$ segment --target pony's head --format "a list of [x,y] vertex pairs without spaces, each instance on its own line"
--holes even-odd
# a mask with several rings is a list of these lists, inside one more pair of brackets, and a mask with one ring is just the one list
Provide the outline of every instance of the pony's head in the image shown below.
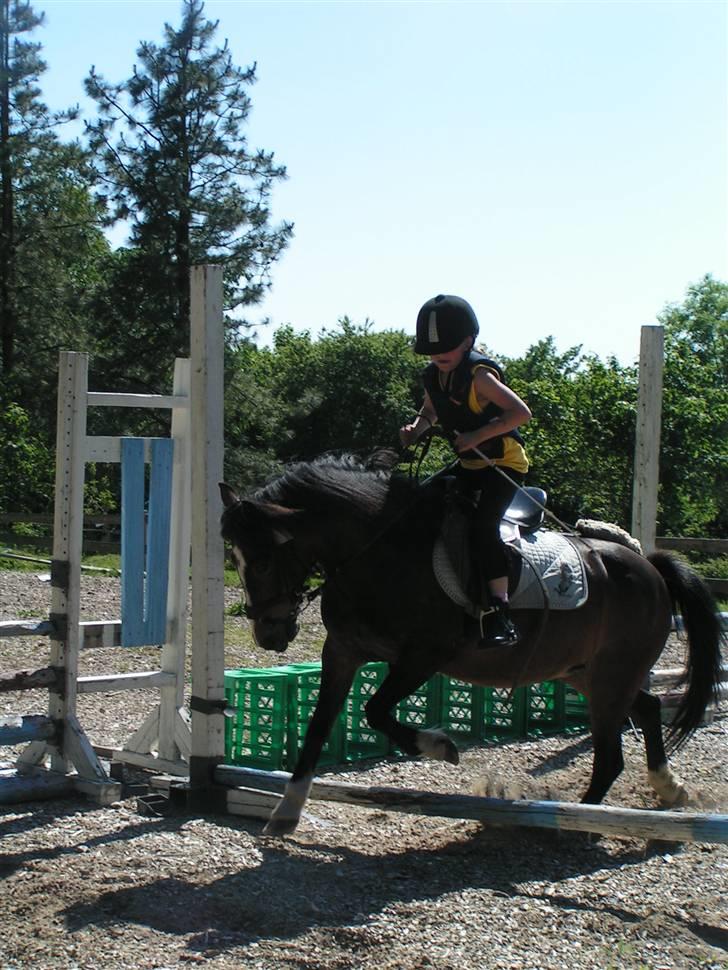
[[233,558],[243,587],[247,616],[252,620],[254,639],[260,647],[278,652],[283,652],[298,632],[297,618],[302,601],[302,590],[309,568],[299,557],[293,547],[293,536],[289,530],[299,512],[269,502],[253,500],[241,500],[228,485],[221,483],[220,490],[225,509],[222,516],[222,536],[230,544]]

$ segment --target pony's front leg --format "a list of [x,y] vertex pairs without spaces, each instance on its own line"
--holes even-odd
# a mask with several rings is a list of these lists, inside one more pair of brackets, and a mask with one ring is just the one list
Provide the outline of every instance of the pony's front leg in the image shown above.
[[292,833],[296,829],[312,785],[319,756],[350,690],[354,676],[360,664],[355,658],[337,652],[331,641],[328,636],[323,647],[321,685],[316,706],[307,730],[303,748],[282,799],[273,812],[263,831],[264,835],[281,836]]
[[395,666],[390,666],[390,672],[378,690],[368,702],[366,706],[367,720],[371,727],[384,733],[405,753],[414,756],[420,755],[436,760],[443,760],[453,764],[458,764],[459,756],[456,746],[444,731],[435,728],[425,729],[415,729],[401,723],[392,714],[392,710],[399,701],[409,696],[435,673],[435,669],[406,670]]

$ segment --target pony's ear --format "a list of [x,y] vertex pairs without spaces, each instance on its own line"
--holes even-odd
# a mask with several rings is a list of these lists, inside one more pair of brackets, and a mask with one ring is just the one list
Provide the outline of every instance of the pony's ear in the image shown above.
[[219,485],[222,500],[225,508],[229,508],[239,503],[239,498],[235,491],[227,484],[222,481]]

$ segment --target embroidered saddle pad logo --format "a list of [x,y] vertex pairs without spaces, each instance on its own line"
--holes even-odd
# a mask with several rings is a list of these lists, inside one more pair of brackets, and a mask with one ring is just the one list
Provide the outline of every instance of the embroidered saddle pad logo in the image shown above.
[[540,608],[544,606],[544,592],[548,600],[549,608],[556,610],[571,610],[582,606],[588,598],[588,584],[585,565],[578,551],[569,539],[561,534],[547,531],[538,532],[521,536],[518,545],[523,557],[523,564],[517,588],[510,597],[512,609],[523,609]]
[[[510,545],[515,547],[513,554],[522,558],[522,566],[516,589],[509,595],[511,609],[542,609],[548,601],[549,608],[555,610],[571,610],[582,606],[588,598],[588,582],[584,563],[578,551],[568,538],[558,533],[541,530],[534,533],[524,535]],[[473,603],[466,594],[459,576],[453,566],[443,537],[438,537],[433,550],[433,568],[439,584],[448,597],[462,607],[472,611]]]

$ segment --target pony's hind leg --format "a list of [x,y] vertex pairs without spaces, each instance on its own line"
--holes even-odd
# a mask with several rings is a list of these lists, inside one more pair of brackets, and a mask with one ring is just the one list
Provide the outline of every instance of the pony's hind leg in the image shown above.
[[437,760],[443,760],[456,765],[460,759],[456,746],[441,729],[415,729],[398,721],[392,714],[392,710],[398,702],[407,697],[428,680],[435,671],[429,669],[416,671],[408,670],[392,665],[389,673],[377,691],[367,703],[365,709],[368,722],[371,727],[386,734],[396,746],[410,756],[422,755]]
[[661,699],[641,689],[630,712],[635,724],[642,730],[646,753],[649,782],[663,805],[669,807],[685,805],[688,800],[688,793],[682,782],[670,769],[665,752],[661,720]]
[[602,800],[613,783],[623,770],[624,764],[622,750],[621,725],[602,726],[598,729],[592,727],[593,746],[594,752],[592,774],[589,786],[581,799],[582,803],[591,804],[599,804]]

